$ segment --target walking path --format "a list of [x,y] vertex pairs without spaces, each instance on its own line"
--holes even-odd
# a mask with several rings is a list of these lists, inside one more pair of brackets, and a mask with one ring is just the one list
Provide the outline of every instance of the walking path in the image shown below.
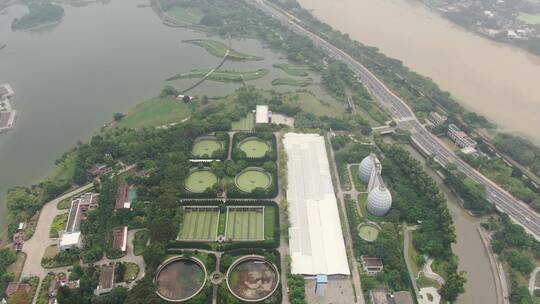
[[437,281],[441,286],[444,285],[445,281],[440,275],[432,271],[431,264],[432,264],[434,260],[433,259],[428,257],[426,260],[426,262],[423,267],[423,270],[422,270],[425,276],[429,279],[431,279]]
[[536,276],[540,271],[540,267],[536,267],[531,274],[529,281],[529,291],[532,296],[534,296],[534,290],[540,290],[540,287],[538,286],[540,283],[540,282],[536,282]]
[[355,302],[361,304],[365,303],[363,295],[363,291],[360,279],[358,262],[354,256],[352,242],[351,232],[351,228],[349,227],[348,216],[342,191],[334,155],[334,152],[332,148],[330,136],[327,136],[329,146],[328,148],[329,152],[329,156],[333,173],[336,178],[337,195],[343,216],[343,220],[342,225],[344,228],[343,234],[347,250],[347,254],[350,262],[351,268],[352,282],[354,287],[356,291],[356,297]]
[[477,226],[477,230],[479,234],[489,259],[491,268],[495,283],[497,303],[500,304],[509,304],[509,291],[502,263],[497,259],[497,255],[493,251],[491,245],[491,237],[479,226]]
[[412,283],[414,289],[417,294],[419,290],[419,289],[417,285],[416,280],[412,271],[412,268],[410,264],[409,247],[409,235],[408,226],[407,224],[404,220],[402,223],[404,242],[404,246],[403,250],[404,252],[404,256],[410,279]]

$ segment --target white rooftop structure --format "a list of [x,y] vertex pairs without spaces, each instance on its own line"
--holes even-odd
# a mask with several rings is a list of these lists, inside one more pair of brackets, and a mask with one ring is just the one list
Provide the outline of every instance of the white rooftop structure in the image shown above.
[[60,250],[64,250],[76,247],[78,248],[82,248],[82,242],[81,233],[79,232],[74,232],[72,233],[64,233],[61,237],[59,244],[59,248]]
[[257,105],[256,108],[256,113],[255,122],[256,124],[265,123],[269,123],[270,115],[269,109],[268,105]]
[[292,259],[291,270],[292,274],[315,275],[350,275],[336,199],[333,188],[325,144],[323,137],[317,134],[307,134],[287,133],[284,137],[284,146],[288,156],[288,179],[287,198],[289,205],[290,226],[289,231],[290,238],[289,245]]

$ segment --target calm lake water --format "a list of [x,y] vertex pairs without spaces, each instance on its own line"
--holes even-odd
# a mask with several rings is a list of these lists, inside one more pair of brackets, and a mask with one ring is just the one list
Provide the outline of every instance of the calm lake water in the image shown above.
[[450,91],[466,107],[484,115],[504,129],[521,133],[540,145],[540,85],[540,58],[506,44],[497,43],[466,31],[454,25],[415,0],[298,0],[304,7],[313,10],[314,15],[343,32],[349,33],[351,37],[371,46],[377,47],[384,53],[394,58],[402,60],[406,66],[432,79],[444,89]]
[[[23,6],[13,6],[0,16],[0,44],[7,43],[8,47],[0,52],[0,83],[9,82],[17,92],[12,104],[19,114],[15,130],[0,136],[0,227],[5,225],[5,191],[14,185],[30,185],[46,175],[54,167],[54,161],[78,141],[87,139],[102,125],[111,120],[113,113],[126,111],[139,102],[158,94],[166,83],[164,79],[175,74],[197,68],[212,68],[220,61],[197,46],[180,43],[185,39],[204,38],[205,34],[186,29],[165,27],[151,8],[136,8],[142,1],[114,0],[107,4],[96,3],[83,7],[65,7],[65,17],[60,24],[52,28],[35,32],[12,32],[9,25],[14,18],[22,15],[28,10]],[[223,68],[246,69],[271,68],[272,63],[282,61],[278,55],[265,48],[256,40],[232,40],[232,46],[240,51],[265,57],[265,61],[251,62],[227,62]],[[224,95],[238,88],[238,84],[207,82],[190,92],[194,94]],[[270,88],[271,79],[286,75],[278,70],[273,69],[269,75],[249,83],[264,88]],[[173,82],[176,87],[184,89],[197,80],[190,79]],[[319,89],[311,87],[312,92],[320,93]]]

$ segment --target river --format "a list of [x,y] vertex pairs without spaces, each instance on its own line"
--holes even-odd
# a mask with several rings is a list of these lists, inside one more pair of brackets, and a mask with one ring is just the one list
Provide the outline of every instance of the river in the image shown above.
[[[5,227],[5,202],[4,195],[8,189],[16,185],[31,185],[51,171],[55,160],[79,141],[87,139],[98,130],[101,125],[111,120],[114,112],[125,112],[131,107],[147,98],[158,95],[167,77],[196,68],[213,68],[220,60],[194,45],[181,43],[184,39],[204,38],[205,34],[187,29],[171,28],[163,25],[151,8],[137,8],[137,4],[147,3],[142,1],[114,0],[106,4],[94,3],[84,7],[65,6],[65,17],[59,25],[33,32],[11,32],[10,25],[13,18],[22,16],[27,10],[24,6],[13,6],[0,15],[0,44],[7,43],[7,47],[0,51],[0,83],[9,82],[17,93],[11,105],[18,111],[18,119],[14,130],[0,136],[0,226]],[[271,68],[272,63],[285,61],[255,40],[232,40],[232,46],[239,51],[265,57],[263,62],[227,62],[223,69],[252,69],[267,68],[271,70],[271,74],[250,83],[263,88],[270,88],[271,79],[285,75],[282,71]],[[240,85],[211,82],[205,82],[189,94],[223,95],[234,91]],[[197,80],[189,79],[173,82],[179,89],[187,87]],[[313,86],[308,88],[320,96],[321,90]]]
[[401,60],[411,69],[431,78],[445,90],[450,92],[467,108],[484,115],[503,129],[521,134],[540,144],[540,85],[540,58],[506,44],[494,42],[467,31],[451,23],[415,0],[298,0],[302,6],[313,11],[314,15],[339,30],[347,33],[353,38],[367,45],[378,47],[386,55]]

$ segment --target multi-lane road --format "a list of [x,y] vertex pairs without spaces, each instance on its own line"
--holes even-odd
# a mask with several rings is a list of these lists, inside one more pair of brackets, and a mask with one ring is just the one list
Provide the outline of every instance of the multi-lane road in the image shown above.
[[373,95],[376,101],[389,111],[399,128],[409,131],[413,140],[422,147],[425,152],[433,156],[444,165],[452,163],[467,176],[486,188],[486,198],[495,205],[498,210],[507,214],[537,239],[540,240],[540,215],[523,202],[517,199],[467,164],[422,125],[417,119],[409,106],[389,89],[379,79],[360,63],[344,52],[316,34],[304,28],[301,21],[284,11],[267,4],[262,0],[250,0],[247,2],[255,5],[260,9],[285,25],[292,31],[308,38],[318,47],[322,49],[330,56],[346,63]]

